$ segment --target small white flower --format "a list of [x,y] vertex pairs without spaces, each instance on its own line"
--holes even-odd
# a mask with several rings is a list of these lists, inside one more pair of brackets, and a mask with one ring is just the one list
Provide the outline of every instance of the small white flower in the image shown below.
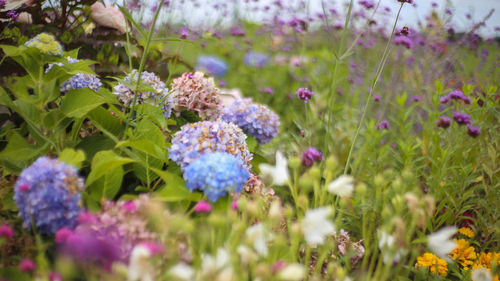
[[253,243],[254,248],[258,254],[264,257],[268,256],[268,249],[267,244],[273,237],[273,235],[266,230],[264,226],[260,223],[259,223],[249,227],[246,231],[246,235],[248,240],[252,241]]
[[331,208],[327,207],[322,207],[315,209],[311,209],[307,211],[301,223],[301,227],[306,241],[310,244],[323,244],[325,236],[331,234],[335,233],[335,227],[333,223],[329,221],[327,217],[332,213]]
[[451,226],[453,227],[447,227],[443,228],[438,231],[433,233],[428,236],[428,248],[436,255],[441,258],[449,261],[450,259],[448,256],[449,253],[457,247],[456,243],[451,238],[457,231],[457,227]]
[[303,266],[299,264],[291,264],[287,266],[284,269],[279,272],[279,276],[280,280],[291,281],[300,281],[304,278],[305,274],[305,270]]
[[184,281],[189,281],[193,280],[194,274],[194,270],[190,266],[183,263],[178,263],[169,270],[170,275]]
[[394,245],[395,239],[393,235],[391,235],[384,231],[379,231],[379,241],[378,245],[383,254],[383,259],[384,263],[393,263],[393,262],[397,263],[406,253],[406,249],[403,248],[395,249]]
[[206,280],[207,276],[217,276],[216,280],[220,281],[225,280],[229,280],[233,277],[233,273],[232,269],[229,264],[230,260],[230,256],[227,250],[223,248],[219,248],[217,252],[215,257],[207,254],[202,254],[202,263],[201,267],[200,274],[197,279],[200,280]]
[[272,178],[273,185],[285,185],[289,179],[288,162],[284,155],[280,151],[276,151],[276,165],[274,166],[268,164],[262,163],[259,166],[259,168],[263,177],[268,177]]
[[257,260],[258,257],[256,253],[251,249],[246,246],[242,245],[241,245],[237,247],[237,252],[239,255],[243,264],[248,264],[256,260]]
[[128,271],[128,281],[153,281],[153,268],[150,259],[152,255],[151,251],[146,247],[140,244],[133,248],[130,258],[129,266]]
[[354,179],[352,176],[346,175],[342,175],[335,180],[329,183],[328,188],[329,192],[341,197],[350,197],[354,189]]
[[473,270],[471,274],[471,277],[473,281],[492,281],[493,279],[492,275],[491,274],[486,268],[481,267]]

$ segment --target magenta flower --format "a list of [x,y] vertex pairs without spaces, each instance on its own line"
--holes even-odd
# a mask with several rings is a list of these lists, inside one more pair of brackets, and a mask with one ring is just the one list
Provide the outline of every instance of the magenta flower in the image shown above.
[[62,243],[64,243],[73,233],[73,231],[69,229],[65,228],[60,228],[56,233],[55,238],[55,242],[59,244]]
[[22,272],[31,272],[35,270],[35,263],[30,259],[26,259],[28,258],[24,259],[19,263],[19,270]]
[[384,129],[389,129],[389,122],[386,120],[381,121],[377,126],[377,129],[381,130]]
[[237,200],[234,200],[231,205],[232,209],[237,210],[238,210],[238,205]]
[[207,213],[211,212],[212,208],[211,204],[208,202],[204,200],[200,201],[194,206],[194,212],[199,213]]
[[307,148],[303,153],[301,157],[301,161],[303,165],[307,167],[311,167],[314,163],[315,162],[321,162],[323,159],[323,154],[318,150],[316,148],[310,147],[311,148]]
[[467,114],[458,112],[454,112],[453,117],[454,120],[460,125],[470,124],[470,116]]
[[307,103],[307,101],[313,97],[314,93],[307,88],[299,88],[296,93],[299,98],[303,100],[304,100],[305,103]]
[[470,123],[467,127],[468,129],[468,134],[471,136],[475,138],[476,137],[480,135],[481,134],[481,130],[480,127],[474,126],[473,127]]
[[448,128],[450,126],[451,122],[451,120],[449,118],[442,116],[439,121],[436,122],[436,125],[439,127],[444,128]]
[[6,237],[4,238],[9,239],[13,237],[14,236],[14,232],[12,228],[9,224],[2,224],[4,225],[0,226],[0,237]]
[[380,102],[381,100],[381,96],[377,95],[374,95],[373,97],[373,101],[376,102]]
[[49,275],[49,280],[52,281],[61,281],[63,280],[60,274],[59,274],[55,272],[50,272]]

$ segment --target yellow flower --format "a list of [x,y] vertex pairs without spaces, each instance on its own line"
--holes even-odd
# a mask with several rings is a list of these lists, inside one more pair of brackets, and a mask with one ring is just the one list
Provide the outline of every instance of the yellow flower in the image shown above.
[[471,245],[470,247],[469,242],[464,239],[458,239],[460,240],[453,239],[457,243],[457,247],[450,253],[450,255],[454,260],[459,262],[466,270],[470,268],[468,267],[474,264],[474,261],[477,257],[477,253],[476,255],[475,250]]
[[417,261],[416,268],[425,267],[429,268],[430,271],[434,274],[436,274],[436,266],[440,276],[446,276],[448,268],[446,267],[448,266],[447,262],[443,259],[438,258],[437,256],[431,253],[426,252],[422,255],[418,257],[417,256]]
[[491,268],[491,264],[494,259],[496,261],[498,266],[500,266],[500,253],[495,252],[491,252],[485,253],[486,252],[481,252],[481,253],[476,261],[473,266],[474,270],[476,268],[483,267],[489,269]]
[[473,238],[475,235],[474,231],[471,228],[467,227],[463,227],[459,229],[459,233],[460,233],[465,236],[469,238]]
[[33,47],[37,48],[43,53],[54,55],[62,55],[62,48],[60,44],[58,43],[53,35],[45,33],[41,33],[36,36],[25,43],[25,46],[29,47]]

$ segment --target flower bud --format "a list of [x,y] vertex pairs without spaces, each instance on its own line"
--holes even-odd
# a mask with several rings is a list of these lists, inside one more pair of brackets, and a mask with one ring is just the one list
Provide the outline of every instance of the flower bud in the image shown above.
[[321,171],[318,166],[314,166],[310,169],[310,173],[313,179],[317,180],[321,180]]
[[309,172],[304,174],[299,178],[299,182],[298,183],[300,192],[306,194],[310,192],[312,190],[313,186],[313,179],[311,175],[310,174],[310,170]]
[[374,180],[373,180],[376,187],[383,187],[385,184],[385,179],[383,175],[379,174],[377,174],[374,178]]
[[301,159],[298,157],[294,156],[289,158],[289,167],[293,169],[298,169],[301,165]]
[[401,191],[403,186],[403,184],[401,179],[398,175],[395,180],[392,183],[393,188],[397,191]]
[[304,210],[307,210],[308,208],[309,201],[307,197],[308,196],[302,195],[300,195],[297,200],[297,202],[298,206]]
[[367,191],[367,185],[361,182],[359,183],[358,184],[355,189],[358,194],[362,197],[364,196]]
[[325,165],[325,169],[329,171],[336,171],[339,165],[338,160],[333,154],[326,159]]

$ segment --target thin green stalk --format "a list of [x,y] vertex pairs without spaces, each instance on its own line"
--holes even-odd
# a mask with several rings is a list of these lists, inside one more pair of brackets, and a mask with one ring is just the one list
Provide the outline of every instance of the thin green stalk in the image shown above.
[[340,63],[340,60],[338,56],[342,51],[342,49],[345,39],[352,11],[353,5],[354,0],[351,0],[349,6],[345,21],[344,28],[341,35],[341,40],[338,49],[337,53],[335,54],[336,58],[331,85],[330,84],[329,97],[327,103],[327,114],[328,118],[327,123],[327,131],[325,135],[324,143],[324,147],[323,151],[327,156],[329,154],[328,139],[330,135],[331,120],[333,117],[333,102],[334,92],[335,86],[337,82],[338,71]]
[[374,90],[382,72],[388,57],[390,46],[399,17],[404,3],[401,3],[400,7],[398,11],[397,16],[392,29],[391,35],[387,43],[380,63],[379,64],[376,74],[373,80],[371,85],[369,94],[366,100],[362,116],[357,129],[352,143],[349,152],[344,169],[344,174],[347,174],[353,150],[358,136],[366,115],[367,109],[370,103]]
[[[139,88],[141,80],[141,74],[144,68],[149,51],[151,41],[155,26],[160,12],[164,3],[164,1],[160,1],[160,3],[156,12],[154,16],[153,21],[148,34],[144,50],[139,67],[137,75],[138,75],[137,80],[135,86],[133,90],[134,93],[137,93],[137,89]],[[129,114],[132,118],[133,118],[135,111],[135,107],[137,99],[137,94],[134,94],[134,98],[132,103],[131,106],[131,110]],[[125,132],[128,128],[130,122],[127,122]]]

